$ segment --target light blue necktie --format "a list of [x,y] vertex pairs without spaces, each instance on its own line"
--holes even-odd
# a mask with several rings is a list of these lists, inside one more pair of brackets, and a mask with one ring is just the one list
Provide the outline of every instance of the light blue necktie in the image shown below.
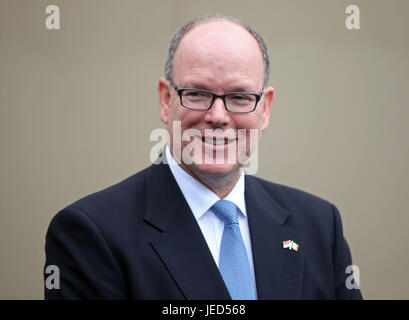
[[219,218],[223,220],[225,224],[220,247],[219,265],[219,269],[230,295],[233,300],[252,300],[257,299],[257,296],[244,242],[242,238],[238,221],[237,207],[233,202],[225,200],[219,200],[212,206],[212,210]]

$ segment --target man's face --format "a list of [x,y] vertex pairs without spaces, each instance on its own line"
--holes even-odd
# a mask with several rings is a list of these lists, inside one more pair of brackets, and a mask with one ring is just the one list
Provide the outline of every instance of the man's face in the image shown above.
[[[181,165],[186,171],[195,176],[210,175],[239,175],[239,169],[242,165],[239,160],[253,151],[249,142],[250,134],[250,129],[257,129],[259,133],[267,128],[273,97],[273,88],[263,89],[264,68],[261,51],[256,40],[242,27],[226,21],[220,21],[198,25],[183,37],[175,54],[173,73],[174,84],[179,88],[192,88],[208,90],[220,95],[229,92],[250,92],[259,93],[263,90],[263,95],[254,112],[241,114],[229,112],[225,109],[222,99],[216,99],[210,110],[194,110],[183,107],[177,93],[164,78],[159,81],[159,94],[161,102],[161,119],[167,125],[170,136],[170,151],[175,158],[175,152],[182,152],[188,146],[200,149],[201,158],[195,157],[194,162],[190,164],[182,161]],[[174,144],[174,133],[173,126],[175,121],[180,121],[182,135],[187,129],[196,129],[200,136]],[[230,138],[235,136],[236,140],[226,139],[224,144],[211,143],[212,138],[222,138],[224,132]],[[245,129],[245,139],[238,139],[239,129]],[[225,155],[216,162],[216,154],[220,155],[220,150]],[[210,133],[217,128],[216,133]]]

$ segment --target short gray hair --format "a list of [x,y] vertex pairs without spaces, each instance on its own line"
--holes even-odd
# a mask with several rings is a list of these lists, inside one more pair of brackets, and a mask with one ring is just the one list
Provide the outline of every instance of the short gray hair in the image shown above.
[[167,57],[164,70],[166,79],[173,84],[173,73],[174,59],[176,51],[180,42],[185,35],[196,26],[210,22],[219,21],[228,21],[241,26],[246,30],[254,37],[258,44],[262,53],[263,58],[264,72],[264,78],[263,87],[265,87],[269,79],[270,72],[269,70],[270,64],[268,52],[267,47],[262,37],[252,28],[243,22],[238,19],[220,14],[213,15],[208,15],[201,17],[196,18],[191,20],[178,29],[172,36],[169,44]]

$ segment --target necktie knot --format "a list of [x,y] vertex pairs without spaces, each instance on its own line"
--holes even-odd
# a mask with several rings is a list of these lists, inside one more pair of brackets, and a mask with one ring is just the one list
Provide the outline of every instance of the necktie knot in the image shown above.
[[238,216],[237,209],[236,205],[232,202],[227,200],[218,200],[212,207],[213,212],[221,219],[225,222],[225,225],[238,224]]

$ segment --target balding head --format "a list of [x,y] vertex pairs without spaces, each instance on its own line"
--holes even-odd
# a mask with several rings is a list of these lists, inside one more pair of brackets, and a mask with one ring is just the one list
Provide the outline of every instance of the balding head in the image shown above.
[[[263,87],[263,63],[262,54],[257,42],[241,25],[224,20],[219,20],[200,24],[191,29],[183,38],[180,42],[174,58],[173,71],[173,80],[176,85],[180,87],[193,87],[197,88],[205,83],[209,84],[212,83],[212,89],[218,88],[220,93],[231,91],[243,91],[260,92]],[[240,83],[240,88],[232,84]]]
[[[269,77],[269,58],[267,48],[265,43],[261,36],[252,28],[241,21],[237,19],[219,14],[207,16],[194,19],[190,21],[181,27],[172,35],[168,50],[168,53],[165,66],[165,75],[166,79],[173,83],[175,57],[181,41],[188,33],[198,26],[215,22],[229,22],[238,26],[246,30],[255,40],[261,53],[263,68],[263,87],[266,87]],[[226,59],[228,59],[227,55]]]

